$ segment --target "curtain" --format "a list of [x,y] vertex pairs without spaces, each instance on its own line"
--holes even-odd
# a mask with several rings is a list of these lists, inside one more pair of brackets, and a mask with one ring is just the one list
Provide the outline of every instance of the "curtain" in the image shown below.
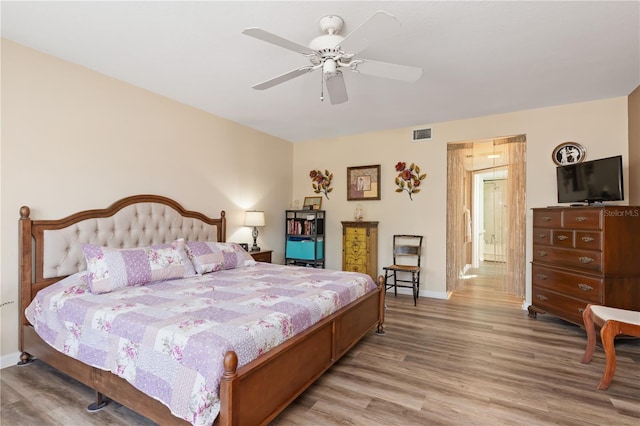
[[465,158],[471,151],[474,144],[468,143],[447,144],[447,221],[446,232],[447,236],[446,253],[446,282],[447,292],[461,290],[464,284],[461,278],[466,263],[464,245],[468,238],[467,234],[466,211],[467,207],[464,198],[466,181],[465,176],[467,172],[464,164]]
[[525,193],[526,183],[525,167],[526,155],[526,138],[523,134],[515,137],[502,138],[494,141],[494,145],[504,145],[508,161],[507,166],[507,182],[506,201],[509,211],[507,218],[507,227],[508,231],[506,245],[506,272],[502,290],[508,293],[513,294],[524,299],[526,290],[525,277],[526,270],[525,251],[526,225]]

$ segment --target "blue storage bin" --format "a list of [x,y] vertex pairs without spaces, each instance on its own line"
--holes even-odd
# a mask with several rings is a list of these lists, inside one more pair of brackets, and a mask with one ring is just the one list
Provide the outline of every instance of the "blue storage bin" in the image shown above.
[[[286,258],[302,259],[306,260],[323,259],[324,255],[324,251],[323,240],[320,239],[316,241],[309,239],[288,239],[286,246]],[[316,255],[314,258],[314,246],[315,248]]]

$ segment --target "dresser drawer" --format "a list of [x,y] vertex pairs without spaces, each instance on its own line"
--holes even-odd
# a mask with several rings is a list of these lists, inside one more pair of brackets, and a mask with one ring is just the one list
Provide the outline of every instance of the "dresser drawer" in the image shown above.
[[594,250],[602,250],[602,233],[598,231],[575,231],[575,248]]
[[343,242],[343,269],[348,271],[361,272],[359,268],[366,268],[368,258],[367,257],[367,241],[366,230],[361,228],[350,228],[345,230],[345,234]]
[[552,245],[562,247],[567,247],[571,248],[574,247],[574,231],[569,230],[552,229]]
[[533,250],[533,261],[561,266],[565,266],[573,268],[596,272],[602,272],[602,255],[600,251],[572,249],[568,249],[557,247],[534,245]]
[[363,241],[365,240],[368,234],[368,229],[366,228],[354,227],[344,228],[344,236],[350,239],[355,239],[355,238],[359,239]]
[[552,243],[551,234],[552,236],[552,230],[543,228],[533,228],[533,242],[536,244],[551,245]]
[[569,209],[564,211],[563,215],[562,224],[563,228],[580,229],[602,229],[602,209]]
[[533,217],[533,227],[552,228],[560,228],[562,225],[562,210],[553,211],[549,210],[534,210]]
[[532,268],[532,280],[533,286],[545,288],[561,294],[598,304],[603,303],[603,280],[597,277],[585,276],[543,267],[539,265],[534,264]]
[[355,259],[351,258],[346,260],[343,269],[344,271],[361,273],[366,274],[368,273],[368,266],[363,259]]
[[536,307],[574,323],[583,326],[582,313],[586,307],[587,303],[586,301],[565,296],[546,289],[534,286],[532,290],[532,304]]

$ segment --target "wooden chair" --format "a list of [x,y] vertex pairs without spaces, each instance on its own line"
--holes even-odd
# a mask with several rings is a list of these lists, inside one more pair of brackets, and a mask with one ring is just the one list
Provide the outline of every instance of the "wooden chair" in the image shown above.
[[[397,287],[412,288],[413,294],[414,306],[416,306],[419,292],[421,264],[422,244],[423,236],[419,235],[393,235],[393,264],[384,268],[385,291],[394,287],[394,293],[397,297]],[[405,278],[409,274],[411,275],[411,279]]]
[[606,358],[606,364],[604,373],[597,388],[601,390],[606,390],[610,385],[616,369],[616,359],[614,343],[615,336],[624,335],[640,337],[640,312],[591,304],[589,304],[583,312],[583,318],[585,327],[587,334],[587,346],[581,363],[587,364],[591,361],[596,345],[596,341],[595,324],[601,327],[600,334],[602,343]]

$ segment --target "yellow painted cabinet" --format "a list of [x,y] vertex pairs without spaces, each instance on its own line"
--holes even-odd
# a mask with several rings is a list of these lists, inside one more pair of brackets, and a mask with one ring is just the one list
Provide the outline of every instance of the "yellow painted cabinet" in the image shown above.
[[363,273],[370,275],[375,282],[377,282],[378,266],[377,267],[378,249],[378,222],[364,221],[342,221],[343,231],[343,245],[342,270]]

